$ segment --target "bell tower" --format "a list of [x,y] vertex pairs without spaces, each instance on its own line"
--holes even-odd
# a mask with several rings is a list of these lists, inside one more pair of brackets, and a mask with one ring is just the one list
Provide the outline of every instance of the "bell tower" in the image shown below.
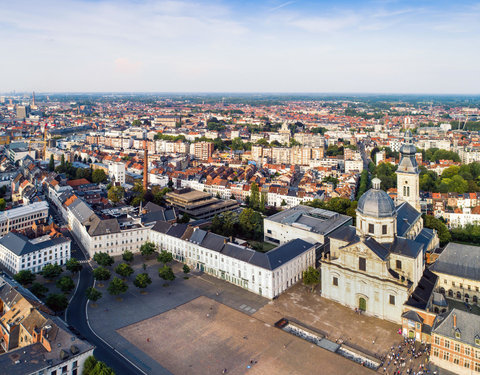
[[419,212],[421,212],[419,193],[419,171],[417,162],[415,156],[416,148],[413,144],[413,139],[410,131],[405,132],[405,141],[400,150],[400,161],[396,172],[397,176],[397,205],[403,202],[407,202]]

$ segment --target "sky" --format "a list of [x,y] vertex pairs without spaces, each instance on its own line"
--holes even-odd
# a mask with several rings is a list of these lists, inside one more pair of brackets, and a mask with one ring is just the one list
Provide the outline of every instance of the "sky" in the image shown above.
[[457,0],[413,1],[378,0],[369,1],[337,0],[324,1],[266,0],[181,0],[0,0],[0,91],[74,92],[259,92],[480,94],[480,1]]

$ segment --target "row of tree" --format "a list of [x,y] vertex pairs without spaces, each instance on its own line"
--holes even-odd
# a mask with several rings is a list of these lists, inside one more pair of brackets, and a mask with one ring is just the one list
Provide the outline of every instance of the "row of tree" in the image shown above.
[[250,240],[260,240],[263,236],[263,218],[260,213],[250,208],[245,208],[240,214],[231,211],[227,211],[219,215],[217,215],[213,218],[210,230],[213,232],[226,237],[237,236]]

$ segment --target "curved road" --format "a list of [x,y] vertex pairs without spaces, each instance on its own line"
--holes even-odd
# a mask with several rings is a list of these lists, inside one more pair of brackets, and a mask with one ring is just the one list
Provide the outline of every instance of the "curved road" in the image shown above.
[[[84,263],[80,275],[80,279],[74,295],[65,313],[65,320],[69,325],[74,327],[85,338],[96,347],[94,354],[97,359],[104,362],[114,370],[115,374],[120,375],[144,375],[145,373],[134,366],[113,348],[98,337],[89,326],[87,314],[87,299],[85,295],[86,289],[94,284],[94,279],[92,270],[89,264]],[[85,258],[84,254],[79,248],[74,238],[72,238],[72,252],[75,252],[75,257],[80,260]]]

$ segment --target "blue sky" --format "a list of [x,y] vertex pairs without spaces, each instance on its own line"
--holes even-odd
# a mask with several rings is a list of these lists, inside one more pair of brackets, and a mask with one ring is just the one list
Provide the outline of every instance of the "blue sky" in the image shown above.
[[389,93],[480,93],[480,1],[405,1],[385,0],[363,1],[303,1],[267,0],[263,1],[189,0],[41,0],[0,0],[0,37],[2,48],[0,60],[0,91],[69,91],[238,92],[362,92]]

